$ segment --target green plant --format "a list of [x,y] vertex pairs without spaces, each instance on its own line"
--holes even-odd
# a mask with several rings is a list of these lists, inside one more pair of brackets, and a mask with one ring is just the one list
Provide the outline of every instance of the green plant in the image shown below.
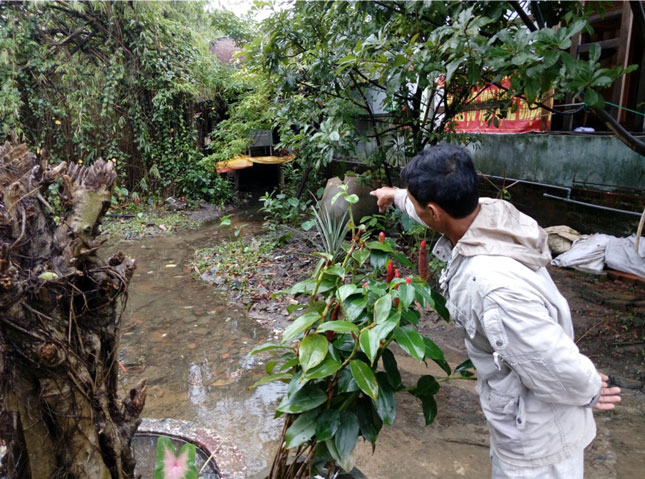
[[320,238],[320,242],[319,246],[324,253],[331,255],[332,261],[336,261],[342,253],[342,244],[347,232],[346,227],[348,218],[348,214],[346,211],[340,219],[332,216],[324,205],[317,201],[315,206],[311,207],[314,217],[313,219],[303,223],[302,227],[306,232],[315,226]]
[[192,165],[185,173],[183,178],[180,183],[180,191],[190,199],[201,199],[213,204],[220,206],[232,202],[235,196],[234,186],[230,180],[224,176],[215,173],[211,173],[205,168],[199,165]]
[[[344,245],[345,254],[342,261],[335,261],[331,254],[324,252],[317,253],[321,258],[310,278],[280,293],[308,297],[308,302],[288,307],[291,313],[299,311],[297,319],[286,328],[280,344],[265,344],[254,349],[251,354],[267,351],[281,352],[277,358],[268,362],[266,368],[268,376],[257,382],[257,386],[273,381],[288,382],[287,392],[277,408],[277,415],[286,415],[280,447],[274,459],[270,479],[305,478],[325,469],[328,478],[340,467],[351,469],[350,455],[360,436],[374,444],[384,423],[391,426],[396,416],[395,392],[406,392],[420,399],[426,424],[432,424],[438,411],[435,396],[443,380],[466,377],[469,373],[464,367],[454,375],[442,352],[431,339],[420,334],[417,329],[421,315],[420,309],[433,308],[445,321],[449,320],[444,298],[417,276],[385,280],[383,270],[386,261],[396,261],[412,268],[412,263],[397,251],[396,243],[383,235],[379,241],[368,241],[363,225],[356,226],[350,210],[348,227],[351,232],[351,241]],[[402,350],[419,361],[430,359],[437,363],[446,374],[442,379],[425,374],[413,385],[404,385],[393,352],[389,349],[392,343],[398,344]],[[358,198],[341,191],[351,205]]]
[[292,234],[278,236],[273,234],[258,236],[257,235],[244,237],[242,232],[245,225],[236,226],[232,227],[231,216],[227,215],[220,220],[220,228],[228,228],[228,241],[224,241],[212,247],[204,248],[196,250],[191,264],[198,269],[200,274],[208,274],[212,282],[219,285],[226,285],[232,289],[245,291],[249,283],[249,279],[254,272],[260,262],[266,260],[269,253],[289,240]]
[[168,437],[163,436],[158,438],[157,443],[157,452],[154,475],[154,479],[198,479],[198,473],[195,462],[196,448],[194,444],[185,443],[177,454],[176,448]]
[[303,215],[307,210],[311,203],[307,200],[298,199],[297,197],[287,197],[284,193],[279,193],[274,196],[275,192],[266,192],[259,200],[264,204],[259,210],[265,213],[265,218],[271,225],[281,224],[289,226],[297,226],[300,222]]

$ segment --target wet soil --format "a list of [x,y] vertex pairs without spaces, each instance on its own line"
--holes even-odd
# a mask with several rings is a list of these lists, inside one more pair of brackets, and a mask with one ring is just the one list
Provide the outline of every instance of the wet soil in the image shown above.
[[[269,294],[305,277],[312,265],[306,262],[308,243],[296,239],[273,253],[274,262],[257,267],[249,293],[204,284],[186,266],[195,250],[227,239],[213,224],[195,231],[137,241],[119,241],[106,251],[118,249],[137,260],[138,267],[130,287],[130,298],[124,318],[125,330],[119,354],[125,370],[121,375],[124,390],[143,377],[148,377],[149,393],[144,416],[187,420],[213,429],[236,445],[246,457],[248,478],[263,478],[280,434],[281,419],[273,419],[273,411],[286,388],[280,382],[249,389],[254,382],[264,376],[264,358],[247,356],[252,347],[278,338],[289,319],[284,307],[291,299],[272,300]],[[408,478],[484,478],[490,475],[487,429],[472,381],[453,381],[444,385],[438,395],[439,414],[433,426],[425,427],[419,402],[410,395],[398,395],[398,412],[394,426],[383,428],[374,455],[369,444],[359,443],[355,453],[356,466],[370,479]],[[578,272],[553,269],[552,276],[571,305],[580,348],[603,370],[620,378],[632,380],[632,388],[643,384],[642,333],[634,323],[640,313],[631,298],[639,294],[639,287],[586,276]],[[615,412],[596,414],[599,434],[586,453],[586,478],[601,479],[640,477],[645,466],[645,397],[638,389],[624,389],[624,401]],[[422,319],[425,332],[445,351],[448,361],[454,366],[466,358],[464,346],[452,327],[429,314]],[[397,359],[405,381],[412,383],[422,374],[444,375],[432,365],[425,365],[400,354]],[[244,234],[259,234],[262,224],[249,217],[236,220],[249,225]],[[610,302],[617,295],[622,295],[623,302]],[[262,288],[266,293],[253,295]]]

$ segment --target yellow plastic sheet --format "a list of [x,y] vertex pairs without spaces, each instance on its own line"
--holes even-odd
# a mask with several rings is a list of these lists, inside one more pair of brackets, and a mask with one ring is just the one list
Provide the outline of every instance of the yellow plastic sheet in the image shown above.
[[253,157],[246,155],[238,155],[228,160],[217,163],[217,172],[222,173],[247,168],[253,166],[254,163],[261,164],[283,164],[292,161],[295,157],[295,155],[280,156],[257,156]]

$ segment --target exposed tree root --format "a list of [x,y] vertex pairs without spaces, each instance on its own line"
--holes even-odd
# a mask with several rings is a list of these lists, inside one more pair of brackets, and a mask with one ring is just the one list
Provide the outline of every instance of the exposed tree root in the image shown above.
[[[116,174],[111,164],[99,160],[89,167],[64,163],[52,168],[29,152],[25,145],[5,143],[0,149],[0,391],[2,396],[5,422],[0,430],[9,450],[3,465],[9,478],[76,478],[117,479],[134,477],[134,457],[129,444],[139,424],[146,393],[145,382],[141,383],[120,403],[117,396],[118,376],[117,356],[122,312],[127,298],[127,288],[135,267],[134,261],[119,253],[104,261],[95,254],[102,243],[98,237],[100,220],[109,207]],[[66,209],[60,224],[56,224],[45,196],[48,186],[60,179],[62,184],[61,198]]]

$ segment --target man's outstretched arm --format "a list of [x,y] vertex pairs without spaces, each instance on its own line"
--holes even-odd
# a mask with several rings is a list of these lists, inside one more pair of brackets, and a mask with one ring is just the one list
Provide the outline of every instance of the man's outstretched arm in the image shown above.
[[377,197],[377,204],[381,213],[385,211],[389,206],[394,203],[396,193],[401,189],[394,187],[382,187],[377,189],[370,192],[370,195]]

